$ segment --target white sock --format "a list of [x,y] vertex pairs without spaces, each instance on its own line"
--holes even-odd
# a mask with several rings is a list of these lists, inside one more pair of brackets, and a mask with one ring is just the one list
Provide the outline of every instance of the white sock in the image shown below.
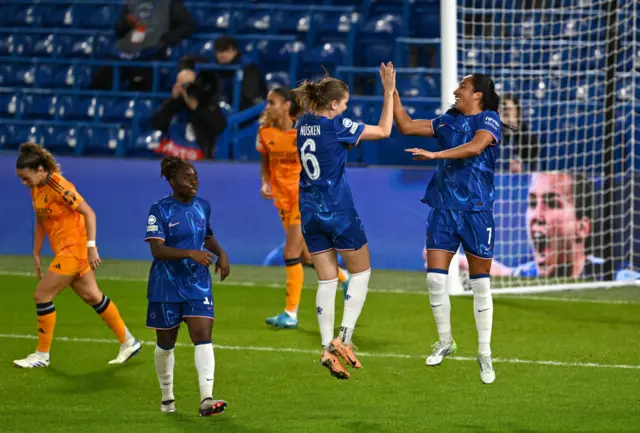
[[346,344],[351,344],[353,332],[358,319],[362,311],[368,291],[368,285],[371,274],[371,268],[365,271],[355,274],[351,274],[351,279],[348,290],[347,297],[344,303],[344,311],[342,323],[340,330],[340,334],[342,341]]
[[291,318],[295,320],[297,320],[297,310],[292,312],[289,311],[285,309],[284,312]]
[[41,352],[36,350],[36,352],[35,352],[37,356],[43,359],[47,359],[48,361],[50,354],[49,356],[49,352]]
[[196,369],[198,373],[199,384],[201,401],[213,397],[214,376],[215,362],[213,346],[211,342],[203,342],[195,345],[194,350],[194,357]]
[[491,356],[491,351],[490,346],[492,329],[493,309],[493,304],[491,292],[490,278],[489,275],[477,275],[471,277],[470,283],[474,298],[474,313],[478,335],[478,341],[479,345],[478,354],[486,356]]
[[135,339],[126,326],[125,329],[126,333],[125,338],[125,342],[121,344],[121,347],[126,347],[131,344],[135,341]]
[[316,309],[323,347],[328,347],[333,338],[335,307],[335,298],[337,290],[338,280],[337,278],[333,280],[318,281],[319,286],[316,297]]
[[155,362],[155,367],[162,395],[162,401],[174,400],[173,385],[173,374],[175,362],[174,349],[166,350],[156,346],[154,356]]
[[427,282],[429,294],[429,299],[433,314],[435,320],[440,341],[448,342],[452,342],[451,322],[450,318],[451,306],[449,297],[446,286],[448,274],[441,271],[435,272],[430,269],[427,273]]

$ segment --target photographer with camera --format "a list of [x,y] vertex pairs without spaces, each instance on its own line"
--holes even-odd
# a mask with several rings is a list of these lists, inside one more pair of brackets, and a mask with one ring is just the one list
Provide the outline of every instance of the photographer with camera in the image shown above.
[[226,129],[227,121],[219,106],[217,97],[218,87],[217,76],[209,71],[203,71],[197,74],[193,70],[193,65],[182,63],[176,81],[172,89],[172,97],[164,101],[152,116],[151,122],[155,130],[162,131],[164,138],[155,152],[167,155],[178,156],[184,159],[213,159],[216,139]]

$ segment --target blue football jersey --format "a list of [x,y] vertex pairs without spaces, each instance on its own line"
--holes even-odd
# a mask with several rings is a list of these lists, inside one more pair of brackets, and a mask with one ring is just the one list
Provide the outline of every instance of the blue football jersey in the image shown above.
[[353,208],[354,205],[345,170],[348,151],[357,144],[364,129],[364,125],[353,121],[341,115],[331,119],[325,117],[306,114],[298,123],[297,146],[302,168],[300,177],[299,202],[301,213],[331,212]]
[[[156,239],[161,239],[165,241],[165,245],[171,248],[193,250],[204,250],[205,239],[213,235],[210,225],[210,204],[205,200],[197,197],[189,203],[179,202],[170,195],[153,204],[149,212],[145,240]],[[211,297],[211,276],[208,268],[189,259],[177,260],[160,260],[154,259],[150,271],[148,283],[148,300],[152,302],[183,302]]]
[[494,192],[494,171],[499,150],[498,146],[502,138],[502,124],[497,113],[493,111],[484,111],[474,116],[455,115],[447,113],[432,120],[432,124],[434,133],[438,140],[440,150],[451,149],[470,142],[478,131],[486,131],[492,134],[494,138],[493,142],[478,156],[464,159],[450,159],[438,160],[437,169],[428,186],[424,197],[422,201],[433,208],[469,211],[493,210]]

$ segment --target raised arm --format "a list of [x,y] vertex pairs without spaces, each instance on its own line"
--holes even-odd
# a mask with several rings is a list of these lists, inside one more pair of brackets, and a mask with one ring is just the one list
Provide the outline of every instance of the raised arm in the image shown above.
[[395,87],[395,77],[396,73],[390,61],[387,65],[382,64],[380,68],[380,75],[384,89],[383,104],[382,111],[378,125],[365,125],[364,129],[360,138],[362,140],[379,140],[387,138],[390,136],[393,123],[393,117],[394,107],[393,94]]
[[393,96],[394,101],[393,106],[393,116],[400,133],[404,135],[410,135],[428,137],[433,137],[434,133],[431,120],[427,120],[421,119],[413,120],[406,111],[402,104],[399,94],[395,89]]

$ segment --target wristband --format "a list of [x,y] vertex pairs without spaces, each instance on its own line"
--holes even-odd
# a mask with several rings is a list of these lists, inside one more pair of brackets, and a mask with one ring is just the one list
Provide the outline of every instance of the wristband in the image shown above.
[[89,240],[91,241],[87,241],[87,246],[88,248],[95,247],[96,247],[96,241],[94,240]]

